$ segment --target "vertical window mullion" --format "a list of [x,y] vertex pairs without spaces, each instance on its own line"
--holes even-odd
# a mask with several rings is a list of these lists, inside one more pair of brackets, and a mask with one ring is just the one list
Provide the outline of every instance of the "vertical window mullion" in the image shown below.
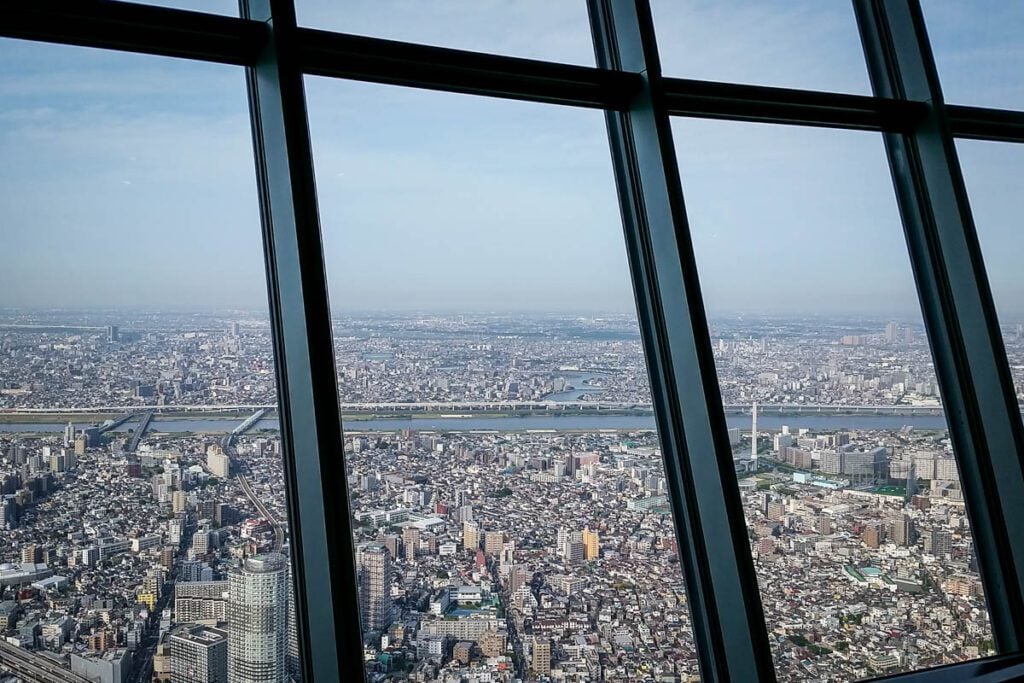
[[775,674],[751,555],[716,372],[681,189],[668,116],[661,93],[661,80],[650,10],[645,0],[591,0],[589,4],[598,62],[600,67],[643,74],[643,88],[622,111],[607,111],[607,121],[629,259],[665,466],[674,523],[688,592],[701,671],[706,681],[773,681]]
[[330,315],[301,68],[295,59],[295,14],[291,0],[241,0],[242,17],[268,23],[268,40],[257,61],[247,73],[271,306],[271,317],[278,376],[281,436],[283,444],[299,637],[306,681],[362,681],[362,644],[354,560]]
[[929,103],[927,116],[911,131],[885,134],[885,144],[951,436],[953,442],[997,647],[1002,652],[1018,651],[1024,643],[1024,433],[981,252],[919,3],[915,1],[853,0],[875,96]]

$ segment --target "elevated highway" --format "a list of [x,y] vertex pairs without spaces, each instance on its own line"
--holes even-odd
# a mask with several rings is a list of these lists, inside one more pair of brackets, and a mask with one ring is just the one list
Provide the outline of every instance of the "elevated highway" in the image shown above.
[[231,446],[236,438],[250,430],[254,426],[270,412],[270,408],[265,407],[258,409],[248,418],[230,432],[222,441],[222,447],[226,450]]
[[132,436],[127,448],[127,452],[131,453],[135,452],[145,433],[149,427],[154,415],[154,411],[148,411],[143,416],[138,426]]

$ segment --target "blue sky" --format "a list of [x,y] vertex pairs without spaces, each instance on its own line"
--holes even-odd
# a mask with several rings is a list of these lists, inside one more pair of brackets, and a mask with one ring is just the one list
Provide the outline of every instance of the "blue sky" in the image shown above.
[[[0,42],[0,203],[5,247],[0,253],[0,306],[265,306],[265,289],[243,71],[239,68],[8,40]],[[625,311],[633,307],[602,114],[593,111],[313,78],[307,92],[332,304],[339,309],[378,309]],[[880,135],[875,134],[696,120],[676,120],[673,127],[706,300],[711,311],[908,313],[917,305]],[[851,9],[847,2],[656,2],[653,6],[665,73],[678,76],[863,93],[870,92]],[[584,3],[401,0],[337,2],[298,0],[299,21],[316,27],[592,65]],[[1024,108],[1024,2],[952,3],[924,2],[948,102]],[[996,296],[1005,317],[1020,316],[1024,147],[961,141],[959,150]],[[234,2],[160,2],[230,14]]]

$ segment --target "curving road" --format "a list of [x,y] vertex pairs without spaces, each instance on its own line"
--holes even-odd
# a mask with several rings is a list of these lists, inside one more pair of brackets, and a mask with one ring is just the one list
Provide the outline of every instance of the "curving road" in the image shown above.
[[[238,473],[236,477],[244,493],[260,514],[268,520],[273,528],[275,536],[275,540],[273,548],[274,552],[280,552],[284,542],[284,526],[278,521],[276,517],[258,498],[252,488],[245,474]],[[232,455],[232,464],[237,462]]]

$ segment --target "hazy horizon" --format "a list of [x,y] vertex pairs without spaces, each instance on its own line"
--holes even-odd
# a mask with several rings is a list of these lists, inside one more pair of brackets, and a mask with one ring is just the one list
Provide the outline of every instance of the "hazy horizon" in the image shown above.
[[[345,311],[523,311],[564,313],[635,313],[603,114],[598,111],[312,77],[306,83],[325,256],[333,309]],[[5,224],[5,248],[0,254],[0,306],[189,308],[196,305],[265,310],[266,286],[243,68],[16,40],[1,40],[0,55],[8,67],[0,78],[0,212]],[[673,125],[684,195],[708,314],[919,316],[918,305],[881,137],[875,133],[676,118]],[[653,3],[665,74],[867,94],[869,86],[851,9],[846,3],[791,2],[784,11],[746,3]],[[405,1],[353,3],[343,12],[327,1],[299,2],[299,22],[324,28],[593,65],[584,3],[455,4],[430,10]],[[993,3],[976,6],[975,13],[929,1],[924,7],[949,102],[1024,108],[1024,85],[1012,80],[1024,53],[1008,27],[1024,25],[1024,10]],[[1024,151],[1012,144],[959,141],[959,151],[998,308],[1009,320],[1023,315],[1024,281],[1018,276]],[[160,3],[233,13],[233,3],[168,2]],[[450,19],[465,16],[469,29]],[[702,30],[717,40],[697,40]]]

